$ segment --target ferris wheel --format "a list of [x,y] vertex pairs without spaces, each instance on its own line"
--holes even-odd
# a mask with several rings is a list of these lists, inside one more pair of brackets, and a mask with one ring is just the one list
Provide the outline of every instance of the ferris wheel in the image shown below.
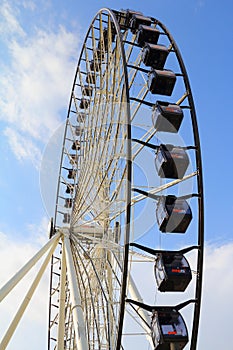
[[[105,8],[96,13],[84,40],[74,80],[66,122],[60,167],[54,219],[51,220],[50,241],[35,259],[39,259],[49,249],[46,264],[52,256],[50,287],[48,349],[99,350],[113,350],[141,348],[164,350],[177,349],[196,349],[200,314],[202,281],[204,233],[203,189],[201,152],[195,108],[187,73],[177,44],[163,23],[154,18],[132,10],[116,11]],[[0,345],[0,349],[4,349],[12,332],[10,330]],[[0,295],[4,297],[11,289],[8,284]],[[184,320],[183,309],[188,311],[188,322]],[[29,269],[29,264],[22,273]]]

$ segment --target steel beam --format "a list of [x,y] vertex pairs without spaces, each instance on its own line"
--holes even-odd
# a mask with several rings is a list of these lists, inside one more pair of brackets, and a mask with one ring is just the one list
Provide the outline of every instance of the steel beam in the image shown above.
[[70,292],[72,307],[73,322],[74,326],[76,341],[78,350],[88,350],[88,345],[84,318],[83,311],[81,303],[81,298],[79,290],[78,281],[76,274],[70,242],[69,236],[65,235],[64,238],[65,253],[67,266],[67,272],[69,283]]

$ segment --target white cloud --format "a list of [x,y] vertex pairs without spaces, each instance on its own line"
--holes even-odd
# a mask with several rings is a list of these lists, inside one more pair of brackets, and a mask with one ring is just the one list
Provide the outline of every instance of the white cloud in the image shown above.
[[29,1],[24,0],[26,1],[21,2],[24,8],[29,9],[32,11],[34,11],[36,9],[36,5],[33,1],[27,0]]
[[0,24],[0,33],[5,39],[10,37],[13,34],[19,36],[23,36],[26,34],[25,33],[17,18],[18,11],[16,7],[13,7],[12,3],[3,0],[0,9],[0,15],[1,19]]
[[17,131],[8,127],[4,130],[4,134],[7,138],[11,149],[14,154],[19,161],[30,160],[31,160],[34,165],[37,169],[39,169],[41,161],[41,157],[42,157],[40,149],[33,143],[32,139],[27,136],[25,136]]
[[27,226],[28,230],[31,234],[31,236],[36,244],[41,245],[39,246],[46,244],[48,240],[49,235],[48,231],[49,223],[49,218],[46,216],[44,216],[39,224],[28,224]]
[[11,66],[5,70],[2,81],[1,88],[1,94],[3,97],[3,101],[0,106],[2,111],[2,119],[13,124],[20,130],[29,133],[33,138],[44,140],[57,126],[60,118],[59,113],[63,107],[68,106],[68,99],[74,71],[74,64],[70,56],[75,54],[77,46],[75,36],[61,27],[57,33],[47,33],[43,31],[38,31],[34,37],[28,38],[22,43],[14,40],[10,45],[12,61]]
[[206,348],[216,350],[221,349],[228,350],[232,350],[232,319],[233,301],[232,297],[233,283],[233,271],[232,267],[233,259],[233,242],[218,247],[212,246],[207,246],[205,257],[205,268],[203,292],[203,300],[201,316],[200,337],[199,348],[202,349]]
[[[61,118],[65,119],[69,101],[69,97],[73,80],[75,66],[78,54],[78,35],[69,31],[64,26],[59,26],[54,30],[48,27],[46,31],[39,28],[34,27],[33,35],[25,33],[17,20],[12,9],[4,1],[4,5],[1,11],[3,17],[2,26],[12,26],[12,35],[8,38],[7,43],[8,54],[10,58],[9,64],[2,67],[2,75],[0,83],[0,92],[1,96],[0,105],[0,118],[8,127],[6,133],[10,141],[12,149],[15,150],[12,146],[17,140],[17,144],[21,143],[21,155],[15,153],[17,158],[21,160],[31,156],[30,152],[23,152],[22,150],[27,142],[35,143],[39,141],[45,144],[52,133],[56,128],[60,122]],[[23,36],[19,37],[20,28]],[[20,137],[16,137],[16,133],[20,133]]]

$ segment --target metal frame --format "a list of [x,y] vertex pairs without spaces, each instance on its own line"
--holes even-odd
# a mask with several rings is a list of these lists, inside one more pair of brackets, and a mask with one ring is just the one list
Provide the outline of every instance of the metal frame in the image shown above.
[[[135,34],[128,40],[128,29],[122,30],[117,22],[116,13],[104,7],[95,16],[86,35],[79,59],[72,89],[65,131],[60,168],[55,215],[55,228],[59,228],[58,216],[61,211],[59,202],[61,197],[61,187],[66,181],[63,175],[64,159],[71,158],[67,144],[68,134],[72,127],[72,113],[78,113],[79,109],[78,103],[80,99],[76,91],[78,85],[82,88],[82,79],[84,73],[81,69],[84,60],[88,71],[89,52],[88,41],[92,37],[92,49],[94,57],[96,49],[95,32],[98,28],[100,35],[100,41],[103,40],[103,27],[111,22],[115,28],[119,51],[123,64],[121,80],[117,87],[122,89],[123,102],[127,102],[127,129],[126,133],[127,147],[127,165],[123,173],[128,182],[127,193],[125,201],[126,205],[121,214],[125,211],[124,253],[121,268],[121,292],[116,344],[109,344],[109,348],[120,350],[122,342],[122,335],[125,311],[125,298],[131,287],[131,291],[137,300],[141,299],[140,295],[136,290],[132,291],[132,284],[129,270],[129,251],[130,236],[131,206],[145,199],[145,195],[139,191],[140,195],[131,197],[132,164],[147,142],[153,139],[156,131],[152,128],[147,131],[137,145],[131,145],[131,125],[134,121],[140,108],[144,104],[150,107],[152,103],[145,101],[148,93],[145,76],[149,70],[141,68],[142,60],[141,55],[137,56],[133,65],[129,62],[134,55],[134,48],[137,47]],[[197,169],[190,174],[186,175],[181,179],[175,180],[148,191],[148,196],[153,198],[166,189],[171,188],[191,178],[197,178],[198,193],[193,195],[198,197],[198,251],[197,266],[198,276],[196,283],[194,314],[190,349],[195,350],[197,345],[197,339],[201,302],[201,292],[203,268],[204,225],[203,187],[201,153],[195,108],[188,77],[183,60],[177,45],[167,28],[157,19],[150,17],[153,25],[162,30],[162,34],[167,37],[170,43],[169,50],[175,53],[181,72],[175,74],[183,79],[186,91],[177,102],[179,105],[188,100],[194,138],[194,146],[190,146],[195,149]],[[69,230],[70,238],[73,242],[71,248],[77,259],[81,259],[80,253],[75,253],[76,248],[82,249],[82,240],[76,225],[77,217],[81,218],[84,213],[90,211],[91,203],[88,204],[92,189],[88,185],[89,179],[86,175],[87,164],[90,168],[90,172],[95,171],[94,162],[88,153],[86,163],[77,156],[77,167],[82,168],[78,171],[78,176],[74,178],[73,185],[75,190],[78,182],[80,192],[73,195],[73,206],[71,210],[71,225]],[[97,72],[95,67],[94,73],[95,77],[99,74],[98,84],[109,79],[108,72],[111,68],[103,68],[101,64]],[[96,93],[94,96],[92,113],[101,113],[100,105],[103,98],[102,92],[99,97]],[[137,89],[136,97],[130,95],[134,88],[139,73],[141,77],[141,87]],[[100,286],[101,282],[98,278],[98,273],[93,264],[91,268]],[[111,57],[108,44],[107,53],[108,51],[107,67],[111,67]],[[83,270],[76,270],[76,274],[87,273],[89,268],[83,265]],[[94,128],[90,117],[86,128]],[[87,115],[92,110],[88,107],[83,109]],[[83,145],[83,155],[88,149],[88,145]],[[111,252],[112,247],[109,242],[107,249]],[[81,290],[83,281],[79,280]],[[104,212],[99,212],[100,219]],[[94,177],[93,187],[97,181]],[[110,41],[111,31],[107,38]],[[95,132],[93,138],[98,137]],[[118,74],[112,70],[113,75]],[[102,154],[107,154],[106,149]],[[102,51],[98,57],[102,57]],[[53,277],[53,262],[52,265],[52,273]],[[117,78],[113,76],[111,80]],[[98,243],[98,237],[95,242]],[[108,321],[110,316],[108,313]]]
[[[44,254],[49,252],[4,337],[0,345],[0,349],[6,348],[42,276],[49,261],[52,256],[51,267],[49,318],[48,349],[52,349],[51,341],[55,341],[55,347],[60,350],[67,346],[64,341],[69,338],[69,348],[80,350],[108,348],[110,350],[121,350],[125,315],[129,310],[126,298],[130,294],[130,307],[134,304],[140,307],[132,311],[140,320],[143,333],[153,348],[150,336],[150,320],[147,311],[157,307],[145,307],[137,285],[130,274],[130,269],[138,253],[130,250],[133,215],[130,208],[149,197],[155,199],[165,190],[176,186],[186,180],[192,178],[197,179],[197,194],[188,194],[189,197],[198,196],[198,211],[197,258],[197,274],[194,299],[179,305],[185,306],[194,301],[194,310],[190,350],[196,350],[200,315],[203,272],[204,234],[204,207],[201,150],[194,102],[186,69],[178,47],[167,28],[157,19],[150,17],[153,26],[162,30],[162,35],[166,36],[170,44],[169,50],[174,52],[180,69],[176,75],[183,79],[185,92],[177,102],[180,106],[187,98],[190,113],[194,145],[186,148],[195,150],[195,160],[196,170],[180,179],[172,181],[147,191],[134,189],[140,194],[131,198],[133,176],[132,170],[135,159],[147,145],[155,149],[159,146],[149,144],[157,131],[148,127],[140,139],[132,139],[132,126],[142,105],[152,106],[151,102],[146,101],[148,90],[146,79],[147,69],[141,67],[142,58],[137,46],[135,33],[129,35],[129,29],[120,27],[115,12],[104,7],[96,14],[85,37],[74,79],[66,123],[61,158],[55,213],[55,222],[50,233],[50,240],[0,291],[0,302],[8,294]],[[94,96],[83,100],[82,92],[85,87],[84,79],[90,72],[94,75],[89,77],[88,88],[94,89]],[[79,116],[80,110],[84,110],[87,119],[74,125],[72,115]],[[72,189],[63,209],[61,203],[65,200],[63,184]],[[77,137],[74,127],[84,125],[85,132]],[[122,104],[118,112],[113,105],[118,98]],[[123,240],[119,240],[120,225],[124,225]],[[66,170],[71,171],[69,182],[64,175]],[[90,57],[94,58],[94,69],[90,69]],[[104,28],[107,24],[107,37],[104,38]],[[141,255],[142,260],[149,259],[148,255]],[[112,48],[112,33],[116,39]],[[87,228],[87,223],[98,224]],[[101,61],[104,54],[105,60],[103,66]],[[65,226],[60,222],[63,215]],[[141,245],[131,244],[139,249]],[[135,87],[136,97],[132,95]],[[149,253],[151,249],[143,249]],[[189,246],[186,251],[194,248]],[[117,202],[124,203],[117,206]],[[54,329],[56,335],[53,340]],[[71,153],[72,148],[76,153]]]

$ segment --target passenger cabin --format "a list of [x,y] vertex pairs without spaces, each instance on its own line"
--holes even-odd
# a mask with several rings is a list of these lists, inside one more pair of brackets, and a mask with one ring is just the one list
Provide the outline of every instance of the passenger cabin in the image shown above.
[[72,169],[69,169],[68,172],[68,178],[71,179],[75,179],[76,175],[76,171]]
[[162,232],[179,233],[185,233],[192,219],[192,214],[191,209],[188,203],[185,199],[177,197],[173,195],[169,195],[167,196],[161,196],[157,204],[156,213],[157,222],[159,226],[159,230]]
[[89,84],[95,84],[96,80],[96,77],[94,72],[88,72],[86,78],[86,82]]
[[146,43],[143,49],[142,54],[142,60],[145,65],[148,66],[152,67],[152,68],[161,70],[163,69],[169,52],[166,46],[162,45],[157,45],[149,43]]
[[72,194],[74,191],[74,186],[69,184],[68,184],[66,188],[66,191],[64,191],[68,194]]
[[80,123],[84,123],[86,119],[86,113],[82,112],[78,112],[77,115],[77,122]]
[[192,278],[191,270],[188,262],[186,258],[179,252],[175,253],[169,252],[162,252],[157,254],[156,259],[154,270],[157,285],[160,292],[184,292],[190,282]]
[[[113,26],[111,26],[111,35],[107,28],[106,27],[103,31],[103,39],[105,51],[107,51],[108,45],[113,43],[115,39],[116,34],[115,29],[115,27]],[[110,42],[109,40],[110,37]]]
[[134,34],[135,34],[140,25],[144,25],[149,26],[151,25],[151,18],[143,16],[144,15],[138,14],[133,14],[131,18],[130,23],[131,32]]
[[70,198],[65,198],[65,202],[64,207],[67,208],[71,208],[72,206],[72,199]]
[[77,140],[73,142],[72,146],[72,150],[78,150],[76,151],[80,150],[80,142]]
[[74,126],[74,133],[76,136],[80,136],[82,133],[83,129],[79,126]]
[[90,100],[83,98],[81,98],[79,106],[80,109],[87,109],[90,103]]
[[116,17],[120,27],[120,29],[124,30],[129,28],[130,22],[133,15],[144,15],[140,12],[136,11],[127,9],[128,10],[118,11],[114,11],[114,13]]
[[152,69],[149,74],[148,81],[148,87],[149,91],[153,94],[157,94],[171,96],[176,81],[176,77],[175,73],[170,70],[158,70]]
[[158,174],[162,178],[167,178],[178,179],[182,179],[188,167],[189,163],[189,158],[185,150],[180,147],[167,144],[168,145],[161,144],[158,149],[156,155],[155,160],[155,164]]
[[99,72],[101,63],[101,60],[98,59],[94,59],[90,61],[90,70],[93,71]]
[[157,131],[166,132],[176,133],[178,132],[182,122],[183,118],[183,111],[180,106],[167,102],[159,101],[158,100],[153,108],[152,115],[152,121],[154,126]]
[[85,96],[92,96],[93,89],[92,86],[86,85],[85,84],[82,88],[82,94]]
[[147,43],[153,44],[157,44],[160,33],[161,32],[157,29],[156,28],[144,25],[140,24],[142,25],[139,25],[136,37],[136,41],[139,46],[142,47]]
[[105,56],[105,54],[102,48],[102,51],[101,48],[101,41],[99,41],[98,44],[98,48],[95,50],[94,50],[93,54],[93,58],[99,60],[100,62],[104,60]]
[[[168,307],[163,307],[155,309],[157,310],[153,312],[151,326],[152,335],[152,339],[154,344],[154,350],[169,350],[173,349],[180,350],[184,349],[184,348],[188,342],[188,333],[186,325],[183,318],[180,313],[176,310]],[[171,347],[171,345],[172,344],[175,346]]]
[[70,218],[71,218],[69,213],[64,213],[63,216],[63,223],[67,224],[70,223]]

